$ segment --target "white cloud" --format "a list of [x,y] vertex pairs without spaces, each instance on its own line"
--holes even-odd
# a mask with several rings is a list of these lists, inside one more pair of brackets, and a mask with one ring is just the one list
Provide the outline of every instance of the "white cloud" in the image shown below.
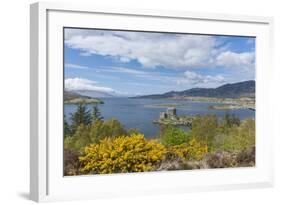
[[[248,70],[254,67],[255,60],[255,56],[254,52],[235,53],[231,51],[229,42],[227,45],[222,39],[224,38],[215,38],[214,36],[202,35],[173,34],[141,32],[112,31],[97,30],[75,29],[67,29],[65,33],[65,42],[68,47],[80,50],[80,55],[87,56],[95,54],[110,57],[123,63],[127,63],[133,60],[138,61],[142,66],[151,68],[159,66],[176,69],[180,68],[186,70],[200,67],[200,68],[221,66],[222,67],[237,69],[243,69]],[[248,39],[247,44],[254,42],[254,39],[250,38]]]
[[133,69],[123,67],[119,67],[109,66],[107,67],[102,67],[105,69],[100,69],[101,73],[102,71],[107,72],[118,73],[122,73],[136,75],[146,75],[149,73]]
[[76,64],[74,64],[66,63],[65,66],[67,68],[81,69],[89,69],[89,67]]
[[68,90],[83,90],[100,91],[110,93],[114,92],[114,90],[112,88],[100,86],[96,86],[97,82],[86,79],[80,78],[75,77],[77,78],[71,78],[65,79],[65,88]]
[[67,30],[65,40],[66,45],[72,48],[81,50],[82,55],[98,54],[99,55],[112,57],[122,62],[126,63],[135,60],[137,61],[145,67],[151,67],[162,66],[170,68],[191,68],[209,65],[212,58],[212,54],[215,44],[215,38],[211,36],[201,35],[188,35],[152,33],[136,32],[125,32],[88,30]]
[[216,59],[217,65],[228,68],[235,68],[239,69],[250,70],[254,68],[255,64],[255,56],[254,52],[234,53],[236,52],[227,51],[226,52],[220,53],[217,57]]
[[[110,66],[105,66],[94,68],[81,65],[69,64],[67,67],[81,69],[90,69],[91,72],[96,72],[96,76],[105,78],[107,77],[113,77],[119,80],[131,75],[138,78],[148,81],[149,83],[154,82],[162,86],[169,85],[193,87],[195,85],[199,87],[215,87],[229,81],[235,81],[243,76],[248,79],[254,78],[255,70],[255,52],[245,52],[239,53],[232,51],[231,41],[226,37],[218,37],[206,35],[169,34],[142,32],[106,31],[105,30],[67,29],[65,33],[65,42],[68,47],[79,50],[81,56],[90,56],[96,54],[124,63],[135,61],[139,62],[144,68],[154,68],[158,66],[164,66],[165,72],[157,71],[161,68],[151,70],[137,69],[136,67],[130,68],[131,63],[124,67]],[[199,68],[200,72],[204,69],[209,70],[216,69],[216,73],[222,75],[216,75],[198,74],[195,68]],[[86,85],[96,89],[97,87],[104,88],[95,83]],[[168,71],[165,69],[179,69],[174,72]],[[253,43],[251,38],[248,43]],[[190,71],[194,69],[195,73]],[[114,75],[109,74],[121,73]]]
[[219,75],[212,76],[210,75],[202,75],[195,72],[187,71],[184,73],[184,77],[178,80],[177,83],[180,84],[198,85],[206,87],[208,87],[211,85],[219,85],[225,83],[225,79],[223,76]]

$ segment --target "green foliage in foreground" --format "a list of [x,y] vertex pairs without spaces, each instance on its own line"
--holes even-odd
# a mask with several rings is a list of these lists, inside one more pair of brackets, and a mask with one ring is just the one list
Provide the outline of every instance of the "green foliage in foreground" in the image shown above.
[[91,144],[85,147],[83,155],[79,159],[81,163],[81,167],[80,171],[84,174],[101,174],[116,173],[137,172],[158,170],[162,162],[171,156],[175,156],[177,159],[184,160],[201,160],[208,150],[208,148],[205,144],[200,142],[195,139],[190,140],[189,142],[178,145],[166,147],[155,139],[153,140],[145,139],[142,134],[134,134],[129,136],[120,136],[113,139],[111,138],[106,138],[102,140],[97,144]]
[[192,133],[191,132],[187,132],[179,128],[173,126],[169,126],[163,129],[162,130],[162,134],[160,134],[160,138],[163,145],[164,144],[166,146],[180,145],[181,144],[186,143],[191,139],[192,135]]
[[73,135],[66,138],[65,141],[65,146],[70,149],[79,150],[89,144],[94,143],[98,143],[103,139],[107,137],[108,138],[113,138],[118,136],[127,135],[127,131],[119,121],[115,119],[109,119],[111,120],[103,121],[99,120],[89,125],[87,125],[81,124],[81,125],[77,127],[76,131]]
[[[162,128],[157,139],[151,140],[147,139],[136,129],[132,129],[126,130],[122,124],[116,119],[104,120],[100,112],[97,107],[93,107],[92,112],[87,109],[85,105],[81,104],[72,116],[70,125],[64,120],[64,131],[65,135],[64,144],[65,155],[64,153],[65,171],[66,175],[101,173],[140,172],[144,171],[161,170],[163,167],[172,165],[172,169],[184,169],[186,162],[189,167],[216,168],[238,166],[253,166],[255,163],[255,119],[247,119],[242,121],[233,115],[227,114],[220,120],[214,115],[198,115],[193,120],[191,130],[185,131],[178,127],[170,126]],[[183,168],[174,165],[180,162],[184,164]]]
[[213,144],[214,139],[217,134],[218,122],[216,115],[209,115],[201,116],[199,115],[195,117],[192,122],[192,136],[202,141],[206,142],[208,146],[212,146]]
[[241,124],[241,125],[234,128],[230,130],[228,134],[226,135],[222,141],[221,149],[228,151],[242,151],[255,146],[255,120],[251,119],[245,119]]
[[240,119],[233,114],[226,113],[223,118],[221,125],[225,127],[228,127],[239,126],[241,122],[240,123]]

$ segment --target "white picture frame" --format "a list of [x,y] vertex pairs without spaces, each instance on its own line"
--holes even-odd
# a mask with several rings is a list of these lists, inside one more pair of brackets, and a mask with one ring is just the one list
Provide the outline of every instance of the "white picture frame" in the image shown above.
[[[147,194],[174,193],[195,191],[218,190],[260,187],[268,187],[273,186],[273,134],[270,128],[270,122],[272,118],[272,113],[266,109],[271,106],[269,89],[271,88],[272,56],[273,36],[273,19],[269,17],[263,17],[175,11],[166,11],[114,8],[98,8],[94,5],[66,3],[44,3],[31,4],[30,26],[30,70],[30,116],[31,120],[30,135],[30,199],[38,202],[58,200],[89,199],[104,197],[125,196]],[[92,176],[64,177],[62,171],[62,138],[62,94],[63,90],[62,65],[62,27],[81,27],[157,31],[171,31],[206,34],[218,34],[255,36],[257,40],[256,55],[256,137],[256,166],[252,168],[240,168],[205,170],[162,172],[161,173],[119,174]]]

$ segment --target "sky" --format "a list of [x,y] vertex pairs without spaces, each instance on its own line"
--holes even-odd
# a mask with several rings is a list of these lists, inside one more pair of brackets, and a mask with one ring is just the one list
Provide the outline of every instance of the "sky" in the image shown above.
[[118,96],[130,96],[156,94],[172,91],[180,91],[192,88],[214,88],[227,83],[232,83],[255,79],[255,37],[249,37],[188,34],[148,32],[101,30],[89,29],[64,28],[64,62],[65,88],[68,90],[88,90],[104,92]]

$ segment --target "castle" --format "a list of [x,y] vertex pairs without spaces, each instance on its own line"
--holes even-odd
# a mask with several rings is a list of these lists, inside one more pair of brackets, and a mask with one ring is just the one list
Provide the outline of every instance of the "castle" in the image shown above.
[[175,107],[170,107],[168,108],[167,108],[166,112],[160,112],[160,119],[175,119],[177,118],[176,109]]

